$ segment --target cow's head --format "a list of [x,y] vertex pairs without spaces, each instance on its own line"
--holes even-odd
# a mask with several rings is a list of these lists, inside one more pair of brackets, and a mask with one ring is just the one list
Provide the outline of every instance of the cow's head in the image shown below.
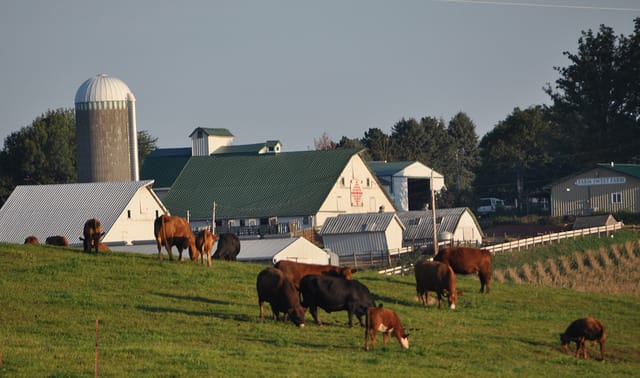
[[358,271],[356,270],[358,269],[353,269],[349,267],[342,267],[339,272],[340,274],[340,275],[344,276],[347,280],[351,280],[352,278],[352,274]]
[[450,309],[454,310],[456,307],[457,302],[457,298],[463,294],[462,290],[458,290],[454,292],[450,292],[449,290],[445,289],[443,291],[444,296],[447,297],[450,308]]
[[409,347],[409,335],[408,333],[404,333],[400,339],[399,337],[399,341],[403,349],[408,349]]
[[305,308],[300,305],[294,305],[293,307],[288,310],[288,315],[291,321],[296,325],[301,328],[305,327],[304,322]]

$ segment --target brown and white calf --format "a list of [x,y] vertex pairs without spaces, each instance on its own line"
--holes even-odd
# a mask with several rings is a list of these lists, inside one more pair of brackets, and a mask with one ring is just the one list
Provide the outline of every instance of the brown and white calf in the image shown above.
[[388,337],[392,332],[398,340],[403,349],[409,349],[409,334],[405,333],[405,331],[398,316],[394,311],[380,307],[369,307],[367,310],[365,334],[365,350],[369,351],[369,343],[374,350],[376,346],[376,338],[377,332],[383,332],[383,343],[386,345],[388,341]]
[[565,331],[564,333],[560,334],[560,339],[565,352],[572,341],[576,343],[576,350],[575,357],[578,358],[581,350],[584,359],[587,359],[586,340],[593,340],[600,344],[600,350],[601,360],[604,360],[604,344],[606,340],[606,333],[603,324],[595,318],[588,317],[586,318],[578,319],[571,323]]

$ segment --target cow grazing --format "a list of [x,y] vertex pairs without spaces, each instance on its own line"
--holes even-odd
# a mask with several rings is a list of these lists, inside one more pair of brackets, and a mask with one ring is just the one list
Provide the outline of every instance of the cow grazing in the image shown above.
[[275,319],[280,320],[280,312],[284,313],[284,317],[288,316],[293,323],[300,327],[304,327],[304,317],[305,309],[301,306],[299,295],[293,284],[280,270],[273,268],[266,268],[258,274],[256,285],[260,310],[260,318],[264,320],[264,308],[263,306],[265,301],[270,303],[273,315]]
[[102,230],[100,221],[95,218],[93,218],[86,221],[83,228],[83,237],[79,238],[83,241],[84,252],[91,252],[92,248],[98,254],[101,237],[105,236]]
[[39,244],[39,241],[36,236],[31,235],[26,238],[25,239],[24,244]]
[[280,260],[275,265],[275,267],[283,272],[294,284],[298,289],[300,286],[300,282],[303,277],[307,275],[327,275],[342,276],[349,280],[352,278],[352,274],[357,270],[346,267],[339,267],[330,265],[312,264],[302,263],[286,260]]
[[211,254],[213,245],[218,236],[207,229],[205,229],[198,232],[196,236],[196,247],[200,256],[201,261],[203,266],[205,263],[205,259],[208,266],[211,267]]
[[45,243],[45,244],[50,245],[57,246],[61,246],[68,247],[69,245],[68,239],[64,236],[58,235],[54,236],[50,236],[46,238]]
[[434,257],[434,261],[438,261],[446,263],[450,265],[456,274],[474,274],[478,273],[481,285],[480,292],[484,292],[489,293],[492,274],[492,256],[490,251],[476,248],[458,247],[445,248]]
[[393,333],[398,340],[403,349],[409,349],[409,334],[405,332],[400,320],[396,313],[391,310],[383,308],[380,304],[379,307],[371,307],[367,309],[365,332],[365,350],[369,351],[369,340],[371,340],[371,345],[374,350],[376,347],[376,337],[377,332],[383,332],[383,345],[387,344],[389,335]]
[[177,216],[163,215],[155,219],[154,224],[154,234],[157,242],[158,254],[158,258],[162,260],[162,245],[167,250],[170,260],[174,260],[171,250],[172,246],[176,246],[179,252],[179,261],[182,261],[182,251],[188,248],[190,257],[193,261],[199,257],[195,243],[195,237],[186,219]]
[[604,362],[604,353],[606,337],[605,327],[603,325],[599,320],[591,317],[579,319],[572,322],[565,331],[564,333],[560,334],[560,339],[564,350],[567,351],[569,345],[572,341],[576,343],[576,350],[575,357],[579,358],[580,351],[582,351],[583,358],[587,360],[586,340],[592,340],[596,342],[600,345],[600,357]]
[[240,251],[240,240],[236,234],[230,233],[223,233],[218,236],[218,242],[216,250],[213,255],[213,259],[217,259],[231,261],[235,261],[237,256]]
[[450,266],[444,263],[432,261],[421,260],[415,264],[414,269],[416,284],[416,291],[419,298],[423,305],[426,306],[428,302],[428,292],[433,291],[437,293],[438,299],[438,308],[441,308],[442,300],[442,296],[447,297],[450,309],[455,309],[457,302],[457,297],[461,295],[463,291],[456,291],[456,281],[455,274]]
[[368,307],[375,307],[375,301],[368,288],[357,280],[348,280],[343,277],[339,277],[326,275],[307,275],[302,278],[300,282],[300,293],[302,297],[302,306],[307,307],[314,319],[315,323],[320,325],[322,323],[318,320],[317,309],[319,307],[323,309],[328,313],[344,310],[348,311],[348,323],[349,327],[353,327],[353,315],[355,314],[361,326],[363,327],[362,316],[366,315]]

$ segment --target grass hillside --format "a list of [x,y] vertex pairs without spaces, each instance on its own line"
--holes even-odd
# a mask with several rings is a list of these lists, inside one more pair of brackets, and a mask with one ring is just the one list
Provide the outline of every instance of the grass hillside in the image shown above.
[[[112,252],[89,256],[76,249],[0,244],[0,376],[32,376],[69,377],[94,375],[96,359],[96,319],[99,323],[99,372],[101,376],[366,376],[574,376],[589,377],[637,375],[640,368],[639,324],[640,302],[637,294],[586,293],[563,288],[551,288],[505,282],[494,282],[491,294],[478,294],[479,283],[476,277],[458,276],[458,288],[464,290],[456,310],[424,308],[417,302],[413,277],[383,276],[371,271],[357,272],[355,277],[369,287],[378,302],[397,312],[411,335],[409,350],[402,350],[395,338],[384,348],[379,334],[377,351],[364,352],[364,330],[358,326],[348,329],[346,312],[318,313],[325,326],[316,326],[307,312],[307,327],[298,330],[291,322],[259,321],[255,278],[264,265],[217,261],[208,269],[190,262],[159,261],[153,256]],[[578,360],[561,350],[558,336],[574,319],[591,316],[601,319],[607,328],[606,362],[594,360],[596,348],[589,345],[591,360]]]

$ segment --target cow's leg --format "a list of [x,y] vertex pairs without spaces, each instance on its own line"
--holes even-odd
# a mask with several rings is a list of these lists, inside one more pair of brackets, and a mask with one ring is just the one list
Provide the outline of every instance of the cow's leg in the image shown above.
[[438,305],[438,309],[440,309],[442,304],[442,292],[440,291],[437,292]]
[[310,305],[309,308],[309,310],[313,318],[315,323],[319,325],[323,325],[322,324],[318,319],[317,311],[317,307],[314,305]]
[[377,331],[375,327],[370,330],[371,334],[371,341],[372,349],[374,349],[375,351],[376,345]]
[[386,345],[387,345],[389,334],[388,332],[383,332],[383,344]]
[[162,255],[161,248],[162,250],[162,242],[159,240],[157,240],[158,257],[159,260],[162,260],[163,256]]
[[207,253],[207,263],[208,267],[211,267],[211,250],[209,249]]
[[264,319],[264,301],[260,300],[259,301],[260,315],[260,319]]
[[598,341],[598,342],[600,346],[601,361],[604,361],[604,341],[600,341],[602,340]]

